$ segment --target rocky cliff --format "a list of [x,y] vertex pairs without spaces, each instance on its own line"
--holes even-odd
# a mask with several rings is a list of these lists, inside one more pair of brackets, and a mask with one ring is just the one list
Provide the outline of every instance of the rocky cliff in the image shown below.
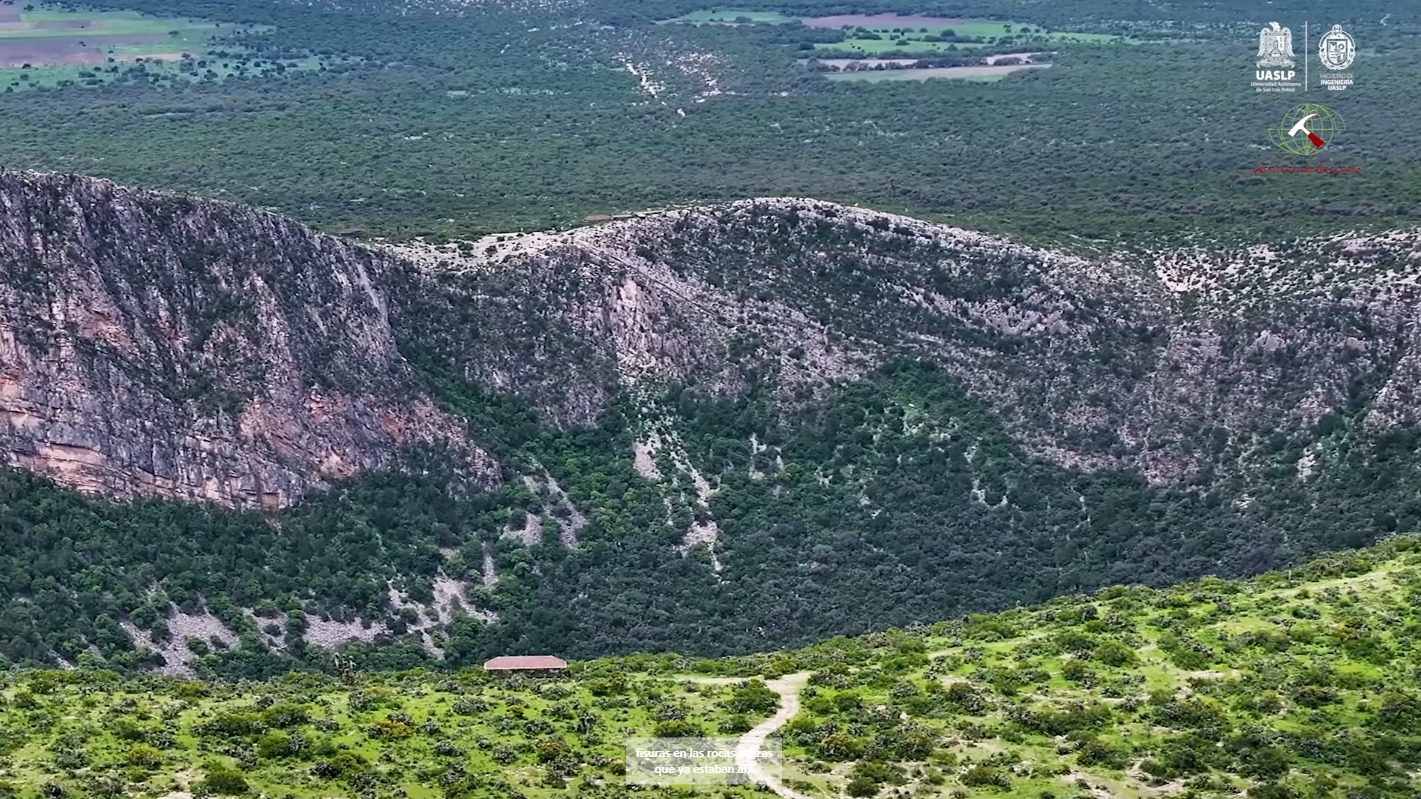
[[0,414],[0,441],[9,462],[79,487],[116,496],[162,495],[258,507],[279,507],[331,479],[392,467],[411,444],[461,447],[479,475],[496,469],[437,408],[394,346],[399,339],[431,349],[476,385],[519,398],[555,427],[592,426],[623,387],[675,382],[729,398],[768,378],[782,406],[802,405],[898,356],[932,361],[985,401],[1030,452],[1069,469],[1130,469],[1162,483],[1186,482],[1221,471],[1246,471],[1249,450],[1273,433],[1305,434],[1339,414],[1361,412],[1372,432],[1415,424],[1419,365],[1417,236],[1411,233],[1155,252],[1142,249],[1089,259],[970,231],[811,200],[772,198],[660,213],[559,234],[506,235],[442,246],[365,247],[314,233],[287,219],[223,203],[126,190],[95,179],[12,173],[0,179]]
[[129,190],[96,179],[24,173],[0,174],[0,451],[8,463],[48,475],[62,484],[117,497],[165,496],[268,509],[290,503],[307,490],[363,471],[396,467],[400,452],[412,445],[431,444],[458,448],[481,475],[492,475],[492,463],[464,440],[460,425],[436,410],[396,351],[380,276],[390,268],[380,257],[275,215],[223,203]]
[[1156,251],[1141,248],[1094,259],[1029,247],[1002,238],[913,219],[807,200],[768,198],[653,214],[564,233],[491,236],[476,242],[397,248],[425,272],[426,289],[414,294],[443,308],[398,313],[422,341],[434,343],[473,380],[522,395],[558,424],[588,424],[604,406],[611,386],[649,379],[690,383],[723,396],[743,392],[756,376],[773,375],[784,402],[816,396],[824,386],[853,379],[895,355],[936,362],[990,406],[1032,453],[1069,468],[1136,470],[1155,482],[1175,483],[1241,467],[1234,459],[1270,433],[1305,434],[1329,416],[1362,408],[1373,432],[1415,423],[1421,269],[1415,232],[1376,237],[1342,236],[1251,247]]

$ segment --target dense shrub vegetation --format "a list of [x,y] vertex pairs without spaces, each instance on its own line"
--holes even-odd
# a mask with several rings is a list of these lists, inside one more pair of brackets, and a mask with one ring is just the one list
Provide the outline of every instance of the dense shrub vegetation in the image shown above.
[[[1340,425],[1329,441],[1347,454],[1326,472],[1301,483],[1291,467],[1250,488],[1247,506],[1223,500],[1242,491],[1227,481],[1179,489],[1152,487],[1130,473],[1075,473],[1026,457],[983,407],[930,367],[902,363],[842,390],[826,406],[780,414],[758,393],[736,403],[708,401],[693,391],[673,390],[657,402],[674,411],[687,453],[719,485],[706,510],[698,507],[685,474],[658,485],[632,466],[641,398],[627,397],[594,429],[557,432],[541,425],[516,401],[490,396],[423,363],[427,379],[514,473],[547,470],[587,520],[574,550],[563,545],[546,495],[513,478],[500,493],[452,496],[443,473],[370,476],[271,517],[165,502],[104,504],[15,472],[0,474],[0,531],[8,545],[0,555],[0,654],[16,663],[101,662],[120,670],[154,665],[121,627],[129,621],[165,640],[170,614],[212,612],[240,637],[239,645],[199,657],[200,668],[255,677],[290,668],[266,649],[283,645],[287,656],[324,666],[301,637],[306,616],[385,621],[388,630],[351,654],[364,666],[408,667],[428,660],[408,626],[417,620],[389,603],[390,585],[428,605],[438,570],[470,584],[469,602],[502,615],[495,624],[462,617],[438,634],[448,666],[466,666],[513,647],[586,657],[635,651],[740,652],[1032,602],[1117,583],[1163,584],[1208,575],[1254,574],[1323,551],[1354,547],[1421,524],[1415,497],[1421,478],[1407,459],[1390,456],[1409,440],[1357,441]],[[706,512],[720,525],[719,574],[703,547],[679,553],[686,526]],[[542,541],[528,548],[504,536],[530,512],[544,514]],[[1128,652],[1103,641],[1097,657],[1109,665],[1128,665]],[[490,590],[479,586],[487,547],[500,579]],[[1286,445],[1274,457],[1298,458]]]
[[[1413,656],[1421,631],[1421,540],[1404,537],[1369,550],[1333,556],[1246,582],[1207,579],[1162,590],[1121,586],[1028,608],[825,640],[808,648],[709,661],[663,655],[574,663],[565,680],[494,679],[480,671],[376,673],[344,667],[339,677],[297,673],[255,682],[120,676],[104,669],[18,671],[0,675],[0,785],[11,797],[113,796],[187,789],[211,795],[494,797],[568,795],[606,797],[681,795],[651,787],[633,794],[622,782],[625,738],[656,734],[737,735],[773,712],[779,700],[764,681],[798,672],[801,710],[783,729],[786,781],[815,797],[888,795],[899,788],[917,797],[1063,796],[1254,796],[1329,799],[1415,796],[1421,757],[1421,673]],[[749,796],[749,788],[724,788],[722,797]]]

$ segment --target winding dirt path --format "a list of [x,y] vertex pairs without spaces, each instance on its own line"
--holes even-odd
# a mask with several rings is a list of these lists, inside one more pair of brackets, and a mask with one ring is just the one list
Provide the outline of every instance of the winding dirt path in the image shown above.
[[[755,783],[764,785],[783,799],[817,799],[787,787],[777,778],[764,770],[756,756],[768,738],[780,729],[799,712],[799,694],[810,676],[810,672],[801,672],[766,681],[765,685],[780,696],[780,707],[774,716],[759,724],[741,736],[737,742],[735,752],[735,763]],[[702,684],[723,685],[739,685],[753,678],[729,677],[684,676],[676,678]]]
[[736,765],[756,783],[763,784],[784,799],[815,799],[785,786],[778,777],[765,772],[756,756],[769,736],[776,732],[799,712],[799,693],[807,681],[809,673],[801,672],[766,682],[766,686],[780,695],[780,708],[774,716],[756,726],[741,737],[736,746],[735,759]]

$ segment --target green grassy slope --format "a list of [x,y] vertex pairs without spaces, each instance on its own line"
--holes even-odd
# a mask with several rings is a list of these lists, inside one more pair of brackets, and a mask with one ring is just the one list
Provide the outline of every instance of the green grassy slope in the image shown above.
[[[151,677],[125,681],[109,671],[18,671],[0,677],[0,796],[163,796],[170,790],[276,796],[626,796],[619,770],[626,736],[737,735],[773,712],[776,697],[762,685],[709,684],[690,674],[770,678],[800,670],[812,672],[799,713],[784,730],[789,783],[814,796],[1089,796],[1410,797],[1421,787],[1421,672],[1413,655],[1421,620],[1421,539],[1407,536],[1368,550],[1324,558],[1297,569],[1244,582],[1209,579],[1163,591],[1121,587],[1025,609],[829,641],[800,651],[696,662],[671,655],[573,663],[570,679],[551,683],[488,680],[481,672],[301,674],[264,682],[208,683]],[[749,795],[750,788],[719,788],[721,796]],[[644,789],[641,795],[690,795],[667,789]]]

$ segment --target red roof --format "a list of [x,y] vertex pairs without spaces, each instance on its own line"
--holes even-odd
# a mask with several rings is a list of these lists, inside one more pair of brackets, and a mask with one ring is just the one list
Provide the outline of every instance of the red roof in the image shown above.
[[536,655],[534,656],[501,656],[487,661],[484,665],[484,670],[531,670],[562,669],[566,667],[566,662],[556,657],[547,655]]

